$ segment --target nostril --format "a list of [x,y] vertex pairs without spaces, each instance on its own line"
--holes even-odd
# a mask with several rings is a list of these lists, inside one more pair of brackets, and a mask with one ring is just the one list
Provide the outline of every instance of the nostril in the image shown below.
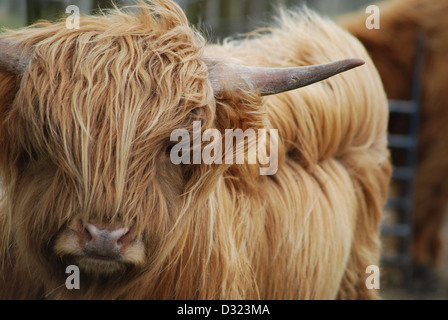
[[84,226],[81,220],[80,219],[77,223],[77,230],[79,238],[85,242],[88,242],[92,240],[92,236],[88,229],[84,227]]
[[84,235],[87,242],[91,241],[92,240],[92,236],[88,230],[86,229],[84,229]]
[[128,238],[130,234],[130,228],[122,228],[111,231],[109,231],[108,235],[107,235],[110,240],[115,246],[120,247],[125,244],[126,244]]
[[131,228],[127,228],[126,234],[125,232],[117,241],[117,244],[122,247],[127,245],[128,244],[133,240],[134,233],[134,229],[132,226]]

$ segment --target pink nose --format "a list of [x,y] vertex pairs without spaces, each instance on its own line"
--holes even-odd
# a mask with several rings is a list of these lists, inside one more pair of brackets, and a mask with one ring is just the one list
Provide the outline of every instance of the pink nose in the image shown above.
[[122,248],[131,241],[129,234],[130,228],[121,228],[112,230],[106,229],[102,229],[89,222],[85,227],[85,231],[84,235],[86,239],[84,253],[88,256],[92,258],[107,260],[116,260],[120,258]]

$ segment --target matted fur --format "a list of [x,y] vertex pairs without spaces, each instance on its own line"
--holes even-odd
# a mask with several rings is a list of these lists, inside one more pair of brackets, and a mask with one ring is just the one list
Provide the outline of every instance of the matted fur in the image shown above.
[[[67,30],[64,23],[42,24],[3,35],[21,41],[23,47],[34,47],[34,57],[22,78],[0,73],[0,163],[4,192],[0,214],[0,298],[205,299],[298,299],[375,298],[378,292],[366,288],[366,266],[379,263],[379,226],[391,171],[387,148],[387,101],[377,72],[364,49],[356,39],[332,23],[306,10],[294,13],[283,12],[268,33],[254,34],[248,39],[210,46],[192,29],[178,6],[167,0],[160,0],[151,5],[140,3],[138,12],[115,9],[104,16],[82,17],[80,30]],[[259,176],[257,165],[173,165],[165,155],[171,131],[177,128],[192,130],[192,120],[203,120],[203,128],[234,129],[279,128],[279,170],[275,176]],[[262,66],[297,66],[328,62],[349,57],[364,58],[365,66],[302,89],[261,99],[256,93],[240,91],[226,99],[214,99],[204,58],[220,58],[243,64]],[[81,270],[81,289],[69,291],[65,288],[66,265],[79,263],[72,225],[79,220],[134,226],[138,245],[122,266],[106,272],[104,264],[84,264]]]
[[[422,77],[423,96],[421,114],[421,130],[419,136],[418,162],[415,186],[414,208],[413,263],[434,266],[440,263],[442,254],[442,229],[448,202],[448,133],[446,128],[448,121],[448,92],[445,87],[448,80],[448,66],[446,62],[448,54],[448,0],[394,0],[380,2],[381,18],[381,30],[366,30],[365,25],[365,14],[356,14],[342,18],[340,24],[345,27],[366,46],[381,75],[388,98],[410,100],[416,50],[416,37],[420,32],[424,37],[425,45],[422,53],[424,57],[424,67]],[[396,133],[406,133],[408,119],[404,116],[391,116],[390,129]],[[394,161],[398,166],[400,159],[396,157]]]

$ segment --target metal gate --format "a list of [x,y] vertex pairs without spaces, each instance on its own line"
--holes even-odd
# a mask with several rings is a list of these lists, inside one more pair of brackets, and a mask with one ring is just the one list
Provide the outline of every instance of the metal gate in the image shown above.
[[414,76],[412,86],[412,95],[411,100],[406,101],[402,100],[389,100],[389,110],[391,116],[397,115],[403,117],[407,117],[408,123],[408,132],[403,134],[389,134],[389,146],[392,152],[397,151],[404,152],[405,158],[402,163],[393,165],[392,184],[397,183],[400,187],[397,194],[389,197],[386,206],[386,210],[394,210],[397,214],[398,222],[394,224],[382,224],[381,229],[382,235],[395,237],[400,240],[397,252],[395,254],[382,256],[382,263],[397,266],[401,268],[403,272],[403,279],[404,283],[408,283],[412,273],[411,246],[413,231],[413,225],[414,189],[417,161],[418,143],[418,139],[420,124],[420,117],[422,90],[422,82],[423,54],[424,40],[421,34],[417,40],[417,53],[415,59]]

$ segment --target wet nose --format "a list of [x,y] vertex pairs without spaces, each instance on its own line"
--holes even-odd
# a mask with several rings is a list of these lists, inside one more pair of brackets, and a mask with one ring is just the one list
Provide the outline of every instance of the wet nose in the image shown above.
[[123,247],[130,241],[128,235],[131,228],[120,228],[111,230],[106,228],[101,228],[93,224],[89,223],[85,226],[85,230],[87,237],[85,244],[85,254],[90,257],[98,259],[111,260],[115,260],[119,258]]

